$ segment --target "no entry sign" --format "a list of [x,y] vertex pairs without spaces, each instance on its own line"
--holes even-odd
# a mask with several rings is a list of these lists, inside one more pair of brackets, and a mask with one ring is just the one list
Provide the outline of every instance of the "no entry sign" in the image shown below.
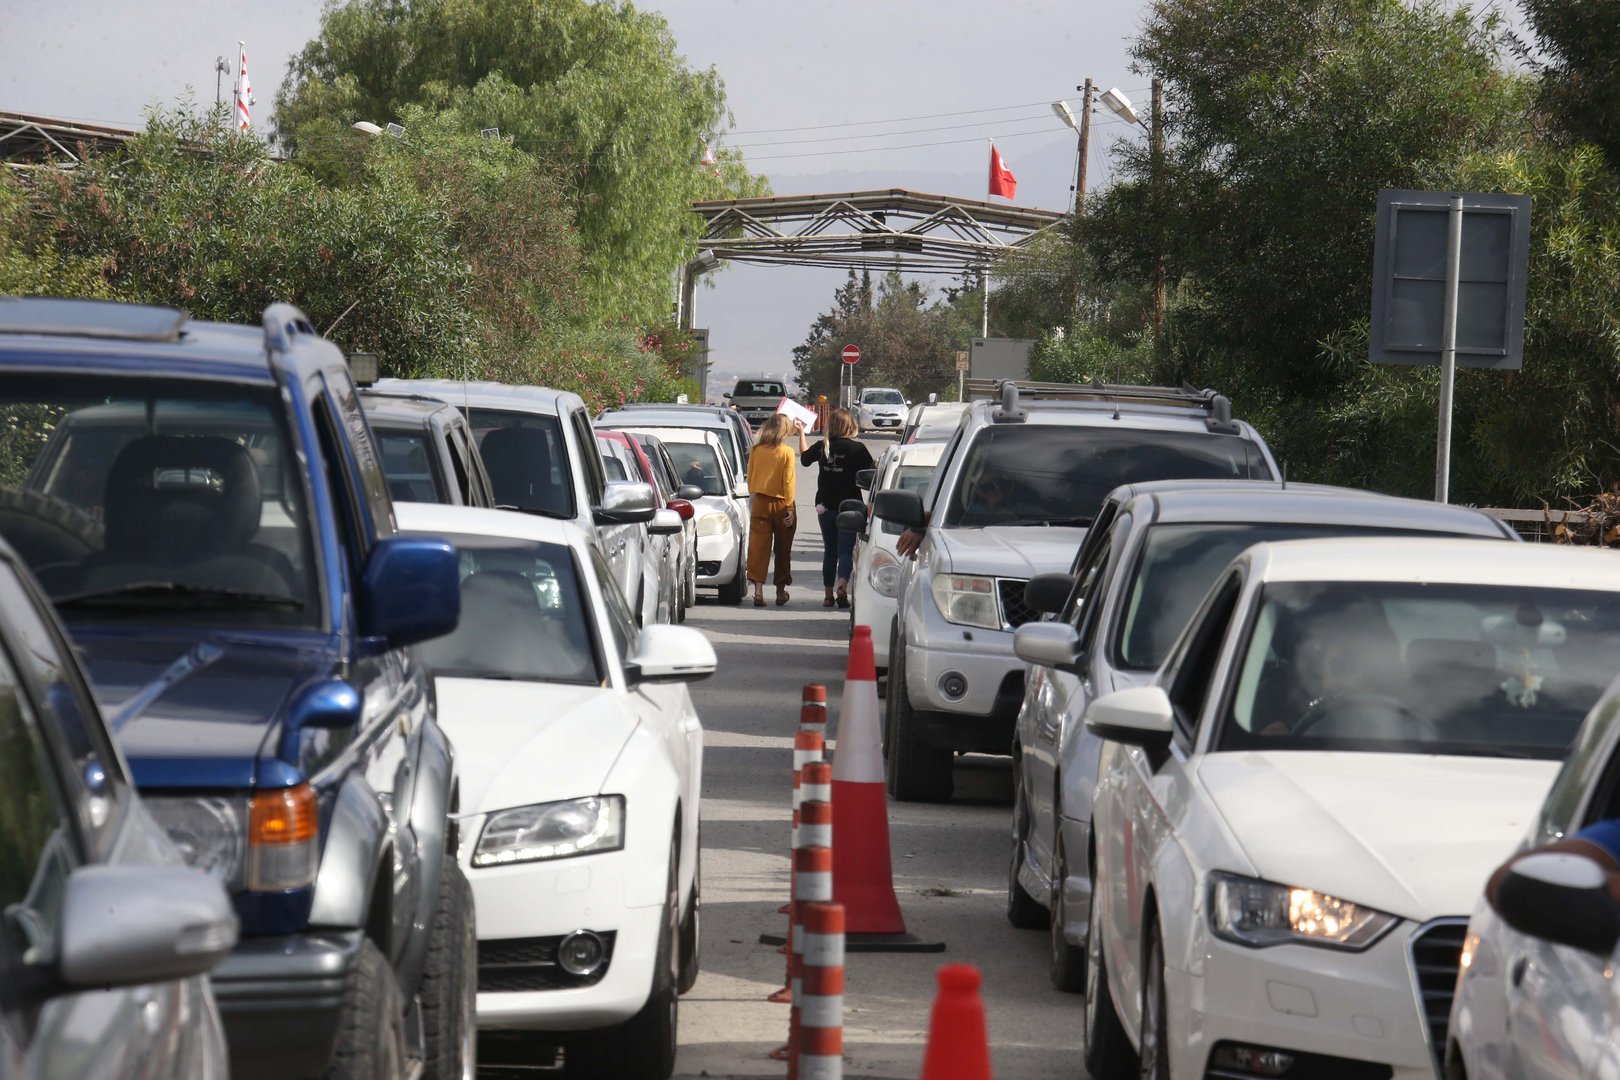
[[841,354],[842,361],[846,364],[855,364],[860,360],[861,352],[858,346],[851,344],[844,347]]

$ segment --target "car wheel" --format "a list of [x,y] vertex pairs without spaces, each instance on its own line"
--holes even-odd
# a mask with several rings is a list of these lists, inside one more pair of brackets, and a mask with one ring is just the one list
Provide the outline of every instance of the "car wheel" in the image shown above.
[[733,579],[729,582],[720,586],[718,590],[718,598],[722,603],[735,605],[741,603],[747,591],[746,569],[742,561],[741,553],[739,553],[739,564]]
[[1140,1080],[1169,1080],[1171,1074],[1169,1059],[1170,1037],[1168,1029],[1162,940],[1156,922],[1148,924],[1148,936],[1142,987],[1142,1018],[1140,1036]]
[[694,874],[687,915],[680,932],[680,971],[678,990],[683,994],[691,990],[697,981],[700,969],[701,947],[701,910],[702,898],[701,879],[702,857],[701,825],[700,823],[696,848]]
[[1049,920],[1046,910],[1031,897],[1019,881],[1019,876],[1024,866],[1024,855],[1029,834],[1029,814],[1025,797],[1020,754],[1015,746],[1013,775],[1015,790],[1005,913],[1010,924],[1019,929],[1039,929],[1046,926]]
[[392,1080],[404,1074],[407,1055],[403,998],[394,972],[374,942],[363,938],[354,966],[349,975],[339,1018],[339,1028],[327,1080]]
[[671,844],[665,902],[656,953],[652,985],[646,1004],[632,1018],[618,1027],[583,1033],[566,1042],[564,1053],[564,1075],[573,1078],[628,1080],[667,1080],[673,1072],[677,1047],[680,973],[678,872],[679,840],[678,833]]
[[1089,923],[1082,1032],[1083,1063],[1088,1075],[1098,1080],[1121,1080],[1135,1076],[1139,1068],[1139,1062],[1127,1038],[1109,991],[1105,963],[1102,954],[1099,906],[1094,899]]
[[1056,842],[1051,897],[1048,907],[1050,940],[1049,977],[1053,987],[1063,992],[1074,993],[1083,990],[1085,975],[1085,950],[1068,943],[1064,930],[1068,915],[1066,910],[1065,885],[1067,874],[1066,855],[1060,826]]
[[422,1005],[426,1080],[473,1080],[476,1070],[476,1015],[477,945],[473,900],[470,887],[459,866],[447,862],[440,877],[438,896],[419,995]]
[[924,743],[919,733],[920,719],[910,705],[905,676],[905,648],[903,642],[897,650],[890,671],[890,685],[887,698],[892,705],[892,722],[891,739],[885,763],[888,792],[899,801],[920,802],[943,802],[950,798],[954,789],[954,756],[953,751]]

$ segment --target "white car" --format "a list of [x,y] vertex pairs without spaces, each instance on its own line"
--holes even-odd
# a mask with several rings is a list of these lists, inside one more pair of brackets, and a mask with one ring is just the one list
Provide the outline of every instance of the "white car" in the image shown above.
[[564,1042],[567,1060],[587,1073],[631,1080],[665,1080],[673,1069],[679,996],[696,979],[700,944],[699,813],[704,735],[685,684],[715,671],[715,652],[700,631],[660,624],[639,628],[605,561],[585,533],[573,524],[502,511],[420,504],[397,505],[400,528],[447,538],[457,548],[462,570],[462,620],[454,634],[420,645],[420,656],[433,672],[440,722],[454,744],[460,772],[459,857],[475,897],[478,939],[477,1023],[498,1059],[570,1033]]
[[[660,508],[637,541],[642,549],[640,595],[654,597],[652,614],[656,622],[679,623],[685,619],[684,602],[687,595],[686,521],[678,511],[667,507],[669,500],[650,465],[630,443],[631,435],[619,432],[597,432],[597,442],[609,480],[625,480],[648,484],[656,492],[655,504]],[[641,624],[645,626],[647,612],[637,611]]]
[[[889,650],[890,629],[897,612],[896,600],[901,576],[900,560],[895,547],[903,528],[891,522],[872,519],[856,548],[851,580],[851,625],[868,625],[871,629],[879,675],[886,672]],[[925,490],[943,453],[944,444],[937,442],[893,447],[879,461],[871,491],[875,492],[891,488],[921,492]]]
[[718,434],[709,429],[661,427],[618,424],[612,429],[658,437],[675,463],[678,481],[683,487],[696,487],[703,493],[690,499],[696,511],[698,553],[697,586],[717,588],[721,603],[739,604],[747,591],[746,562],[750,509],[746,482],[734,475]]
[[863,388],[852,410],[861,432],[886,431],[898,433],[904,427],[910,403],[897,388]]
[[1086,950],[1085,1064],[1093,1077],[1381,1077],[1434,1080],[1458,970],[1464,921],[1488,877],[1533,821],[1578,723],[1608,683],[1620,645],[1620,564],[1606,551],[1445,539],[1355,539],[1256,544],[1223,572],[1151,684],[1102,696],[1087,709],[1086,724],[1104,744],[1090,830],[1094,888]]

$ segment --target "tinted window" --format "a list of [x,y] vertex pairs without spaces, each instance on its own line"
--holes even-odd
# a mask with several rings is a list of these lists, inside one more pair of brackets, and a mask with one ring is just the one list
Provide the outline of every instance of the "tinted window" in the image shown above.
[[425,431],[404,432],[378,428],[376,432],[391,496],[398,501],[426,503],[450,503],[449,492],[442,489],[432,445]]
[[705,495],[729,496],[725,487],[721,465],[715,450],[706,443],[688,443],[666,440],[665,445],[676,465],[678,486],[691,484],[701,487]]
[[276,390],[220,383],[76,375],[64,376],[8,375],[0,397],[0,527],[57,603],[78,619],[140,619],[240,626],[312,626],[318,623],[317,591],[302,476]]
[[946,525],[964,526],[1019,524],[1087,524],[1109,491],[1122,484],[1168,479],[1268,479],[1267,465],[1249,442],[1242,437],[1190,432],[1047,424],[1002,424],[983,428],[969,449],[947,508]]
[[454,633],[414,647],[417,655],[436,675],[585,684],[598,684],[602,678],[593,641],[590,611],[568,547],[479,536],[448,536],[457,550],[461,574],[462,617]]
[[862,404],[904,405],[905,400],[902,394],[895,390],[873,390],[862,392]]
[[[935,466],[903,465],[897,468],[891,480],[890,487],[896,489],[915,492],[920,496],[924,494],[935,471]],[[883,520],[881,530],[892,535],[898,535],[904,532],[904,527],[895,522]]]
[[629,479],[622,463],[615,458],[603,454],[602,460],[607,479],[611,481],[623,481]]
[[1220,749],[1356,750],[1562,759],[1585,715],[1610,681],[1620,643],[1620,597],[1612,593],[1510,586],[1360,582],[1278,583],[1267,587],[1247,645],[1229,715],[1220,735]]
[[748,397],[785,396],[784,383],[772,381],[754,381],[744,380],[737,383],[733,393],[733,397]]
[[498,505],[559,518],[575,517],[573,486],[568,471],[568,461],[557,418],[529,413],[473,408],[468,416]]

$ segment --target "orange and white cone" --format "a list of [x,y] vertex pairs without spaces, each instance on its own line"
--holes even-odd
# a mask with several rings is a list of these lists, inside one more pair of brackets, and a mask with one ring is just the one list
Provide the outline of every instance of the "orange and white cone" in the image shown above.
[[870,627],[858,624],[853,631],[839,716],[832,771],[834,830],[840,841],[834,850],[833,899],[845,908],[845,929],[847,934],[904,934],[906,929],[893,884],[874,654]]

